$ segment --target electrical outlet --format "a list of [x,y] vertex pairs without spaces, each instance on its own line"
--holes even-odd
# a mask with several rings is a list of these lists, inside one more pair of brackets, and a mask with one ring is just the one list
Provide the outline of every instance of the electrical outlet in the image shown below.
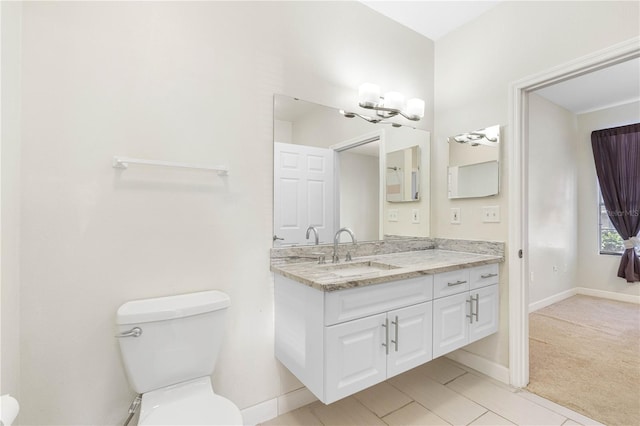
[[419,211],[418,209],[412,209],[412,223],[417,224],[421,223],[420,222],[420,218]]
[[461,224],[461,212],[460,208],[451,208],[450,211],[450,223],[453,224]]
[[486,223],[496,223],[500,222],[500,217],[499,206],[485,206],[481,208],[483,212],[482,215],[482,221]]
[[398,222],[398,210],[396,209],[389,209],[388,212],[388,221],[391,222]]

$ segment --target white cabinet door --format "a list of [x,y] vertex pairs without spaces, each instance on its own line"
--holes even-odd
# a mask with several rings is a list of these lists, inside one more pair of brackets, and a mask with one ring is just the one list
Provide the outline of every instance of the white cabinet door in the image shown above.
[[433,358],[436,358],[463,346],[468,343],[469,323],[469,292],[462,293],[438,299],[433,302]]
[[339,324],[325,328],[326,382],[324,403],[328,404],[380,382],[386,380],[386,351],[384,345],[386,338],[386,313],[368,317]]
[[470,291],[473,316],[473,322],[469,327],[469,342],[475,341],[496,332],[498,328],[499,296],[498,285],[490,285],[490,286]]
[[387,379],[431,360],[432,356],[432,302],[427,302],[389,312],[387,316],[389,323],[389,332],[390,338],[389,353],[387,361]]

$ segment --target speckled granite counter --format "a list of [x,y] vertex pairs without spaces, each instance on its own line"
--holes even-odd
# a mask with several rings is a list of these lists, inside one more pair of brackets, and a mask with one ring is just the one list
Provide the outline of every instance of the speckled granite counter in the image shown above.
[[[375,255],[354,258],[352,262],[343,262],[336,264],[311,262],[280,264],[272,264],[270,269],[274,272],[306,285],[322,291],[333,291],[416,277],[483,265],[502,262],[504,256],[489,255],[437,249],[424,250]],[[352,267],[356,274],[345,276],[339,272]],[[357,273],[361,264],[362,273]]]

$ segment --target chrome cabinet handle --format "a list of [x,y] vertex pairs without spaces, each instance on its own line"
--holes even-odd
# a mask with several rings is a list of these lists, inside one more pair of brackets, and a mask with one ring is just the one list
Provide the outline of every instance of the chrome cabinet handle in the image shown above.
[[498,274],[496,273],[489,273],[487,274],[482,274],[480,277],[484,279],[498,276]]
[[[475,303],[476,301],[476,311],[475,313],[476,321],[479,321],[479,294],[476,294]],[[473,300],[473,297],[472,298]]]
[[[476,294],[475,297],[473,295],[471,296],[469,301],[471,305],[470,312],[471,312],[470,319],[470,323],[473,323],[473,319],[474,315],[477,323],[478,320],[478,316],[479,300],[479,294]],[[475,302],[475,307],[476,305],[475,313],[473,307],[473,302]]]
[[467,298],[466,303],[469,303],[469,315],[466,315],[467,319],[468,317],[471,325],[473,322],[473,309],[472,300]]
[[386,349],[386,355],[390,354],[389,353],[389,338],[388,323],[388,319],[385,319],[385,323],[381,325],[381,326],[385,328],[385,343],[382,343],[382,347],[383,345]]
[[140,327],[135,327],[131,329],[131,330],[117,334],[115,337],[119,338],[130,337],[140,337],[143,331]]
[[391,342],[395,344],[395,351],[398,352],[398,345],[399,337],[398,333],[399,323],[398,316],[395,316],[395,321],[391,321],[393,322],[391,323],[395,325],[395,340],[391,340]]
[[461,281],[459,280],[455,282],[448,282],[447,284],[449,287],[458,285],[466,283],[468,281]]

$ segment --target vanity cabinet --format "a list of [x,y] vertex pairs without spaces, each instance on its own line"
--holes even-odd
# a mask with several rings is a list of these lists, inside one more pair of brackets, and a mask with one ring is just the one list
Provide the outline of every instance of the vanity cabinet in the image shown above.
[[278,359],[323,402],[327,404],[359,391],[431,360],[432,356],[432,312],[433,276],[429,275],[374,285],[329,292],[320,291],[275,274],[275,352]]
[[434,287],[433,316],[433,358],[438,357],[496,332],[498,328],[498,305],[499,301],[498,282],[498,264],[484,266],[438,274],[435,276]]
[[326,365],[327,371],[325,395],[328,401],[334,401],[366,388],[431,360],[432,334],[432,302],[427,302],[332,326],[326,328]]
[[497,330],[497,309],[498,303],[497,264],[376,284],[327,292],[313,288],[278,274],[274,275],[275,319],[275,356],[313,393],[324,403],[328,404],[376,384],[494,332]]

